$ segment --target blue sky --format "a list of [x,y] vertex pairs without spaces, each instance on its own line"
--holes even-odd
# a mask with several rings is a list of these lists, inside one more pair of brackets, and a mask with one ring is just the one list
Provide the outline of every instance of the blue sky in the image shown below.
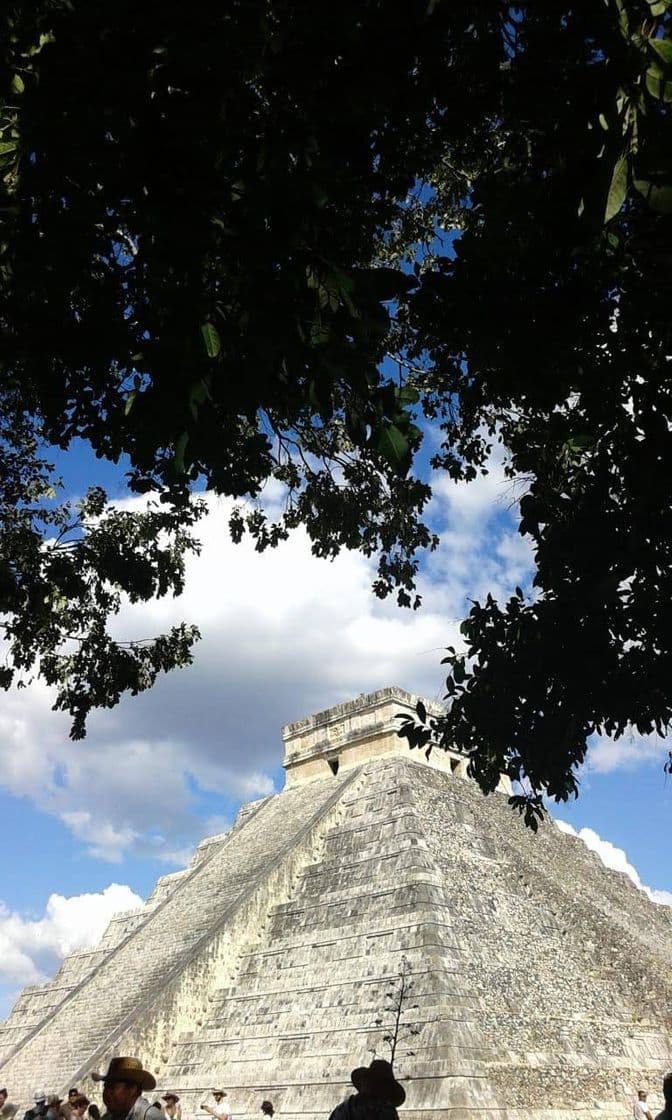
[[[415,614],[376,599],[369,590],[375,566],[360,555],[345,554],[332,563],[313,558],[301,532],[276,551],[259,555],[246,543],[233,547],[227,535],[228,501],[210,498],[201,558],[191,560],[183,599],[127,608],[118,621],[119,637],[158,632],[181,618],[198,623],[203,635],[193,666],[160,681],[153,691],[93,717],[85,743],[70,742],[67,718],[50,710],[50,695],[41,685],[0,697],[0,1015],[22,985],[50,976],[64,953],[99,936],[112,911],[136,904],[148,894],[158,876],[184,865],[199,838],[227,828],[241,803],[282,788],[280,725],[363,692],[392,683],[440,700],[443,680],[440,662],[444,647],[459,641],[458,626],[470,598],[506,593],[529,580],[531,559],[528,545],[516,534],[514,492],[496,458],[490,475],[465,488],[437,478],[430,515],[443,543],[422,565],[423,608]],[[662,771],[667,745],[634,737],[618,743],[597,741],[581,777],[581,799],[554,812],[584,837],[609,865],[620,868],[652,889],[672,892],[669,852],[672,781]],[[68,494],[76,495],[95,481],[115,496],[123,496],[123,468],[95,460],[81,445],[57,461]],[[271,488],[266,497],[272,506],[281,496]]]

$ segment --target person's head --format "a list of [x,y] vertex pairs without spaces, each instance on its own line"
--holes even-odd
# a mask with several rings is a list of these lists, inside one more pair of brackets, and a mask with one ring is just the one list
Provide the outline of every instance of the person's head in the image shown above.
[[68,1090],[68,1103],[72,1103],[79,1095],[79,1090],[75,1087],[73,1087]]
[[261,1103],[261,1110],[262,1114],[273,1117],[274,1113],[274,1107],[271,1101],[265,1100]]
[[3,1107],[7,1100],[8,1094],[7,1089],[4,1087],[0,1089],[0,1108]]
[[100,1120],[100,1116],[101,1116],[99,1107],[95,1103],[91,1103],[88,1107],[88,1115],[91,1120]]
[[663,1092],[666,1108],[672,1108],[672,1070],[664,1077],[663,1084]]
[[114,1115],[124,1115],[129,1112],[143,1091],[154,1089],[156,1085],[154,1076],[142,1068],[142,1064],[138,1059],[130,1057],[119,1057],[111,1059],[107,1072],[103,1074],[91,1073],[93,1081],[102,1081],[104,1085],[103,1092],[103,1101],[109,1112]]
[[69,1094],[69,1103],[71,1107],[71,1112],[77,1116],[82,1117],[89,1106],[89,1099],[84,1095],[79,1093],[75,1096],[71,1098]]
[[639,1089],[638,1092],[638,1099],[641,1101],[646,1101],[647,1097],[647,1091],[643,1090],[644,1089]]
[[406,1094],[400,1083],[396,1081],[391,1064],[383,1059],[374,1059],[368,1067],[359,1067],[351,1072],[351,1081],[360,1094],[379,1100],[396,1108],[404,1102]]
[[218,1104],[227,1096],[226,1092],[220,1089],[213,1089],[213,1096],[215,1100]]
[[48,1097],[47,1102],[47,1106],[52,1112],[57,1113],[60,1108],[61,1102],[61,1098],[54,1094]]
[[112,1079],[105,1081],[103,1091],[103,1101],[109,1112],[115,1115],[128,1113],[142,1093],[141,1087],[135,1081]]
[[179,1101],[179,1097],[173,1092],[169,1092],[164,1095],[162,1099],[166,1106],[171,1109],[175,1107]]
[[46,1092],[39,1090],[34,1093],[34,1105],[35,1111],[40,1112],[46,1111],[47,1105],[47,1097]]

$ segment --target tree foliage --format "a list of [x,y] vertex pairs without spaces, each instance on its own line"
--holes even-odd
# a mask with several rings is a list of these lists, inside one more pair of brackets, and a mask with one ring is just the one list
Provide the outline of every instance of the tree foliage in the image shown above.
[[34,422],[23,414],[22,403],[7,390],[3,395],[4,412],[0,416],[0,611],[5,617],[4,629],[8,655],[0,671],[0,686],[25,685],[35,672],[56,689],[55,707],[71,713],[73,738],[84,737],[87,716],[93,707],[112,707],[126,691],[134,695],[153,684],[158,672],[189,663],[197,629],[184,623],[155,638],[127,641],[114,638],[109,626],[125,601],[135,602],[182,591],[185,554],[198,548],[188,529],[199,513],[198,502],[178,511],[151,501],[139,510],[110,508],[103,490],[93,486],[77,503],[57,502],[52,467],[39,456]]
[[500,770],[527,783],[518,807],[533,821],[543,795],[570,797],[591,731],[664,730],[670,719],[670,398],[670,282],[672,43],[668,0],[552,0],[530,3],[411,0],[398,13],[378,0],[321,7],[280,0],[246,0],[228,4],[36,0],[4,9],[1,252],[2,361],[30,422],[59,447],[83,436],[103,457],[129,456],[133,491],[159,491],[178,526],[197,478],[219,493],[258,499],[269,477],[287,487],[287,505],[280,523],[269,524],[261,503],[231,520],[234,538],[249,530],[263,549],[304,523],[318,555],[332,556],[343,546],[381,555],[376,591],[413,604],[417,549],[434,542],[421,516],[430,488],[410,471],[423,416],[444,433],[433,467],[467,481],[485,469],[494,438],[504,443],[510,473],[525,480],[520,527],[534,545],[536,571],[533,594],[474,604],[463,626],[465,651],[448,651],[447,717],[401,727],[412,745],[458,745],[484,789],[494,789]]
[[412,308],[419,347],[428,353],[440,406],[452,392],[459,398],[459,414],[445,419],[446,440],[440,462],[456,476],[485,454],[487,436],[497,430],[509,454],[509,470],[527,482],[520,504],[520,531],[533,541],[536,565],[533,595],[474,604],[462,627],[466,651],[448,650],[447,717],[432,728],[427,720],[404,726],[412,744],[451,743],[469,755],[471,770],[485,789],[494,789],[501,769],[525,785],[515,804],[533,824],[545,793],[563,800],[577,792],[575,770],[585,757],[587,736],[600,729],[619,737],[632,724],[640,733],[664,732],[670,722],[672,635],[669,616],[672,533],[669,479],[672,406],[670,315],[672,182],[669,75],[672,52],[668,3],[523,4],[509,25],[495,128],[498,139],[475,179],[455,261],[440,262]]
[[[189,491],[197,481],[222,494],[256,499],[270,477],[287,487],[287,505],[280,523],[270,524],[261,504],[234,512],[230,528],[235,539],[249,530],[260,549],[274,545],[299,523],[307,526],[316,555],[334,556],[343,546],[380,554],[377,594],[397,589],[401,602],[411,604],[417,549],[434,541],[417,516],[429,495],[427,484],[407,474],[420,434],[412,415],[414,389],[380,372],[393,305],[412,283],[404,273],[377,260],[377,239],[412,186],[413,163],[404,167],[395,144],[420,152],[429,93],[424,88],[411,115],[397,126],[405,94],[429,84],[415,69],[414,49],[432,33],[422,5],[415,5],[413,44],[406,43],[394,18],[382,25],[375,5],[359,23],[352,5],[320,16],[292,4],[120,3],[39,0],[3,8],[0,130],[0,267],[4,436],[7,455],[20,454],[11,432],[27,427],[33,439],[66,448],[77,435],[108,459],[129,458],[131,492],[161,494],[163,514],[150,523],[173,534],[171,589],[180,589],[178,554],[196,512]],[[88,530],[72,547],[105,589],[97,598],[82,599],[79,585],[66,592],[44,560],[40,540],[63,527],[51,510],[35,513],[28,552],[6,536],[6,561],[17,584],[45,594],[89,612],[85,629],[106,634],[93,657],[62,652],[80,626],[42,627],[18,593],[6,603],[10,663],[61,681],[59,704],[71,710],[81,735],[81,702],[113,703],[132,677],[131,691],[152,678],[136,647],[133,666],[105,629],[119,589],[144,598],[165,587],[148,573],[164,554],[152,548],[148,524],[125,517],[112,572]],[[163,666],[185,660],[187,630],[177,646],[171,638],[151,647]],[[367,66],[373,50],[384,43],[397,61],[381,83]],[[130,571],[122,555],[129,548],[150,567]]]

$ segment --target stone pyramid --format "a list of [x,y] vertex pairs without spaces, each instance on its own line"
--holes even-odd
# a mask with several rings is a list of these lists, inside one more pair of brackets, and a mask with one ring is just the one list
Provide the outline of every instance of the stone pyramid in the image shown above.
[[36,1084],[58,1092],[73,1084],[93,1090],[88,1073],[105,1067],[111,1054],[136,1054],[155,1072],[159,1089],[179,1092],[186,1118],[204,1117],[198,1106],[215,1083],[225,1085],[236,1120],[260,1116],[260,1100],[270,1097],[281,1120],[323,1119],[347,1093],[351,1068],[390,1054],[387,1042],[402,972],[413,988],[402,1004],[394,1066],[408,1093],[402,1114],[412,1120],[492,1118],[565,1120],[579,1115],[624,1118],[637,1087],[648,1086],[655,1106],[663,1072],[672,1064],[672,910],[653,903],[626,878],[605,868],[583,843],[547,823],[536,836],[524,829],[501,793],[484,799],[457,755],[434,753],[429,762],[396,737],[395,713],[415,707],[416,697],[386,688],[284,728],[286,784],[281,793],[243,807],[229,832],[202,842],[186,870],[162,877],[142,910],[114,918],[97,948],[66,958],[53,982],[24,990],[0,1031],[0,1081],[17,1101],[27,1100]]

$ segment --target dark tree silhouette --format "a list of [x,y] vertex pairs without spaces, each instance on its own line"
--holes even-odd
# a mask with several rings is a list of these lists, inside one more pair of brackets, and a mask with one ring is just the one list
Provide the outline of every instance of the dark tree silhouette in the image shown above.
[[[541,810],[541,796],[572,797],[590,732],[665,731],[672,716],[672,385],[669,366],[672,349],[672,48],[670,0],[544,1],[410,0],[397,11],[380,0],[346,0],[325,10],[287,0],[231,2],[16,0],[0,12],[0,473],[14,479],[2,491],[3,510],[19,517],[1,539],[0,604],[10,623],[5,687],[29,671],[58,672],[59,704],[72,712],[80,735],[87,708],[151,684],[155,670],[186,660],[192,634],[153,647],[157,658],[121,657],[106,628],[109,595],[119,586],[141,598],[174,585],[192,486],[202,481],[219,494],[256,499],[231,518],[234,539],[249,531],[262,550],[304,525],[318,556],[353,547],[380,558],[375,591],[414,605],[418,550],[435,542],[421,516],[431,490],[411,472],[426,421],[440,433],[431,450],[433,469],[467,482],[486,470],[492,441],[502,441],[509,473],[525,480],[519,530],[531,540],[536,571],[532,591],[474,604],[463,626],[465,650],[448,651],[447,716],[431,728],[420,719],[401,728],[412,744],[454,744],[469,757],[472,774],[489,791],[503,771],[528,785],[518,807],[531,822]],[[80,436],[102,457],[127,457],[132,492],[156,491],[173,518],[170,556],[146,549],[137,568],[112,535],[103,553],[75,544],[101,588],[82,631],[61,623],[66,604],[82,610],[83,587],[42,554],[49,483],[34,486],[35,456],[20,453],[27,438],[64,447]],[[286,506],[277,524],[270,523],[259,495],[269,478],[286,489]],[[83,642],[88,656],[69,658],[70,641]]]

